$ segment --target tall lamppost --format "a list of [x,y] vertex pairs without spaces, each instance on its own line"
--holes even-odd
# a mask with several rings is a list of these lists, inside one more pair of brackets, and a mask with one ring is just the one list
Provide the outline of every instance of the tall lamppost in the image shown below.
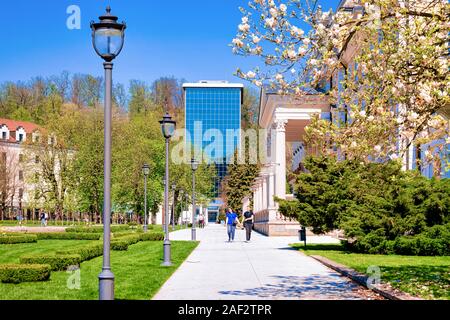
[[193,178],[192,185],[192,203],[193,207],[192,222],[192,228],[191,235],[192,241],[196,241],[196,214],[196,208],[195,189],[195,173],[198,168],[199,163],[193,158],[191,161],[191,166],[193,174],[192,177]]
[[181,213],[180,226],[183,226],[183,221],[184,215],[183,217],[185,205],[184,200],[185,202],[184,190],[182,189],[180,190],[181,204]]
[[99,300],[114,300],[114,276],[111,271],[110,262],[110,227],[111,205],[111,126],[112,118],[111,114],[112,94],[112,73],[113,65],[112,61],[119,55],[123,47],[125,34],[126,24],[117,22],[118,17],[111,15],[111,9],[108,5],[105,15],[99,17],[99,22],[91,22],[92,36],[93,45],[96,52],[104,61],[105,76],[104,129],[104,193],[103,216],[104,229],[103,230],[103,262],[102,271],[99,276]]
[[173,199],[172,210],[172,230],[176,229],[175,228],[175,198],[176,184],[172,184]]
[[164,207],[165,221],[164,226],[165,236],[163,248],[164,255],[164,259],[163,266],[171,266],[171,254],[168,225],[169,219],[169,170],[169,142],[175,131],[176,127],[176,121],[172,120],[172,119],[168,111],[160,122],[163,135],[166,140],[166,145],[165,180],[164,187],[165,191],[164,196]]
[[143,173],[144,177],[144,228],[143,226],[144,232],[147,232],[148,228],[147,223],[147,179],[149,175],[150,171],[150,168],[148,164],[144,164],[142,168]]

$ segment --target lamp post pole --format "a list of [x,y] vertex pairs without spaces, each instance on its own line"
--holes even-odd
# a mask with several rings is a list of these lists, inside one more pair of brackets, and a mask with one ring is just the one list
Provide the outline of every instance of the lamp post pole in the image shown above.
[[104,126],[104,195],[103,218],[104,227],[103,248],[103,262],[102,271],[99,277],[99,292],[100,300],[114,300],[114,275],[111,270],[110,261],[110,223],[111,201],[111,123],[112,119],[111,108],[112,84],[112,77],[113,63],[109,62],[104,62],[105,76],[105,97]]
[[166,147],[165,154],[166,158],[165,167],[165,172],[164,195],[164,212],[165,220],[164,225],[165,237],[163,247],[164,260],[162,264],[164,266],[171,266],[171,244],[169,238],[169,182],[169,143],[170,139],[173,135],[175,133],[176,123],[167,112],[166,114],[160,122],[162,130],[163,135],[166,140]]
[[171,266],[171,252],[170,247],[171,245],[169,237],[168,223],[169,217],[168,211],[169,205],[169,149],[169,138],[166,138],[166,157],[165,180],[165,202],[164,206],[165,220],[164,229],[165,227],[165,237],[163,246],[164,258],[163,266]]
[[147,223],[147,175],[145,175],[144,180],[145,180],[144,191],[144,232],[147,232],[148,228]]
[[124,32],[126,28],[125,23],[117,23],[118,17],[111,15],[111,8],[108,6],[104,15],[98,18],[100,21],[91,23],[93,45],[96,52],[104,61],[105,79],[104,125],[104,192],[103,215],[103,260],[102,271],[99,275],[99,300],[114,300],[114,276],[111,270],[110,259],[110,234],[111,230],[110,226],[111,220],[111,130],[112,114],[111,110],[112,106],[112,75],[113,65],[112,61],[119,55],[123,47],[124,41]]
[[145,234],[148,230],[147,221],[147,178],[149,174],[150,168],[148,164],[144,164],[143,168],[144,180],[144,227],[143,227]]
[[172,186],[173,195],[172,212],[172,231],[175,230],[175,199],[176,186],[174,183]]
[[192,203],[193,207],[192,220],[191,241],[196,241],[196,207],[195,188],[195,173],[198,167],[198,162],[194,159],[191,160],[191,165],[193,174],[192,187]]

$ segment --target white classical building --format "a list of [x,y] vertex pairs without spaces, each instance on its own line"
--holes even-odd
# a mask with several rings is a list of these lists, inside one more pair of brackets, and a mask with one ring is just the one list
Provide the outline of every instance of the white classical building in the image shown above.
[[[318,114],[325,118],[330,117],[330,105],[327,98],[317,94],[312,94],[299,98],[288,96],[281,96],[275,93],[267,92],[263,90],[261,94],[259,121],[260,126],[267,131],[267,155],[266,164],[263,168],[253,187],[253,210],[255,214],[255,230],[269,236],[297,235],[300,226],[297,222],[288,220],[279,213],[275,198],[286,199],[293,198],[288,185],[288,170],[289,166],[294,171],[298,169],[302,159],[307,151],[311,152],[303,142],[303,137],[305,133],[305,128],[310,122],[314,114]],[[292,150],[291,161],[287,156],[287,150]]]

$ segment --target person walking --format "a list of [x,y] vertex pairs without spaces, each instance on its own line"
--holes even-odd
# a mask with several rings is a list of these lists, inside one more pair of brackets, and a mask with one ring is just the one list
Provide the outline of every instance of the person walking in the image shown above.
[[45,215],[42,211],[40,216],[41,226],[44,227],[45,225]]
[[232,209],[228,208],[226,216],[226,222],[228,237],[228,242],[230,242],[234,241],[236,226],[238,222],[238,217],[236,213],[234,213]]
[[204,228],[205,224],[205,218],[202,212],[199,217],[199,224],[200,228]]
[[243,224],[246,231],[246,242],[249,242],[251,239],[251,233],[253,228],[254,220],[254,215],[252,211],[250,210],[251,211],[246,211],[243,216]]

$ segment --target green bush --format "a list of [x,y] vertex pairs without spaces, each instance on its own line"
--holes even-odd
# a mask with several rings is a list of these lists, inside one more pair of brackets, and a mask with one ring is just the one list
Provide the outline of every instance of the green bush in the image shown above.
[[67,269],[67,267],[74,265],[79,265],[82,261],[79,254],[55,255],[45,254],[40,255],[21,256],[20,260],[20,264],[47,264],[51,266],[51,271],[62,271]]
[[80,262],[86,261],[103,255],[103,244],[100,240],[99,242],[91,243],[79,248],[68,250],[62,251],[57,251],[56,254],[59,255],[79,255],[80,257]]
[[116,241],[111,241],[111,250],[118,251],[124,251],[128,250],[129,244],[129,242],[128,241],[120,240],[114,240]]
[[[103,226],[93,226],[89,227],[74,227],[66,228],[65,232],[70,233],[75,233],[73,232],[80,233],[103,233]],[[130,230],[130,227],[127,225],[111,225],[111,232],[115,232],[122,231]]]
[[97,233],[80,233],[76,232],[68,233],[67,232],[63,233],[59,233],[55,232],[56,233],[41,233],[37,234],[36,233],[38,240],[99,240],[101,236],[101,234]]
[[164,233],[160,232],[150,232],[146,233],[134,234],[121,237],[119,239],[113,240],[111,242],[111,249],[113,250],[122,251],[126,251],[130,245],[136,244],[137,243],[141,241],[160,241],[164,239]]
[[369,253],[390,253],[427,255],[446,254],[450,241],[450,229],[447,225],[450,221],[450,179],[427,179],[416,171],[403,171],[399,161],[390,161],[382,163],[365,163],[353,160],[338,161],[332,157],[306,157],[305,162],[306,172],[297,174],[295,188],[296,200],[277,199],[282,214],[287,217],[296,219],[301,225],[312,228],[314,233],[326,233],[339,228],[352,243],[346,245],[351,251]]
[[30,282],[45,281],[49,279],[51,272],[51,266],[47,264],[4,264],[0,266],[0,282],[7,283],[13,283]]
[[164,240],[164,233],[162,232],[147,232],[149,233],[144,233],[140,234],[140,241],[160,241]]
[[6,236],[0,235],[0,244],[11,244],[30,243],[34,243],[38,240],[37,236],[33,235],[10,235]]

